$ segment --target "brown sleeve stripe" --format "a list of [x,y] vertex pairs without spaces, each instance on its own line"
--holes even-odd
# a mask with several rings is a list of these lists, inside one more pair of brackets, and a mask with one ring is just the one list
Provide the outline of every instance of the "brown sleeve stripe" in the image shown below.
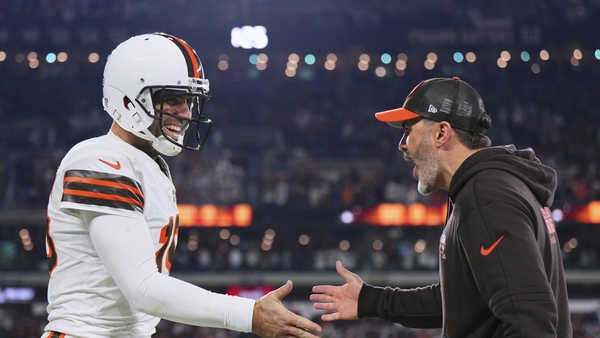
[[90,184],[95,185],[104,186],[122,189],[130,191],[143,198],[143,194],[139,188],[129,185],[121,183],[108,181],[99,179],[95,179],[87,178],[89,179],[78,177],[65,177],[63,185],[66,185],[66,182],[74,182]]
[[143,212],[144,198],[140,184],[136,181],[128,177],[100,172],[84,170],[70,170],[65,173],[65,177],[63,181],[63,190],[62,201],[84,204],[96,205]]

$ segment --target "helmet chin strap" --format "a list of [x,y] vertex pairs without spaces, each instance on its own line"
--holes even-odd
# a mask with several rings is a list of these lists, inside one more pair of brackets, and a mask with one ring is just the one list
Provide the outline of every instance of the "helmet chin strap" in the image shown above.
[[[168,156],[175,156],[181,152],[182,148],[174,144],[167,140],[165,136],[161,135],[155,138],[152,143],[153,148],[163,155]],[[178,136],[178,142],[183,142],[183,136]]]

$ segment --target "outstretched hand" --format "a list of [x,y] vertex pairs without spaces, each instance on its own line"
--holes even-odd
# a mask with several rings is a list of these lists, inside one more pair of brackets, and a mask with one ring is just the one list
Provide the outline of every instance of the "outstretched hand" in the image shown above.
[[353,320],[358,319],[358,300],[360,291],[364,283],[361,278],[357,275],[344,268],[339,260],[336,264],[336,269],[340,276],[344,278],[346,284],[339,286],[324,285],[314,286],[312,290],[313,294],[310,296],[310,300],[315,302],[314,308],[320,310],[333,311],[333,313],[324,314],[320,317],[324,321],[347,320]]
[[286,284],[262,297],[255,302],[252,327],[252,332],[260,337],[271,338],[287,337],[314,338],[319,337],[314,334],[322,332],[322,328],[317,324],[307,319],[293,313],[284,307],[281,300],[289,294],[293,288],[292,282],[288,280]]

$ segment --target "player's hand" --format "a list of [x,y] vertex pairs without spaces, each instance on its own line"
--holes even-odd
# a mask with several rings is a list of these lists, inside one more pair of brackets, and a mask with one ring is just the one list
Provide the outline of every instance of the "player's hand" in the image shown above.
[[314,286],[312,290],[313,294],[310,296],[310,300],[315,302],[314,307],[316,309],[329,311],[333,313],[324,314],[320,317],[324,321],[347,320],[353,320],[358,319],[358,300],[360,291],[364,283],[361,278],[343,267],[339,260],[336,264],[336,270],[345,280],[346,284],[339,286],[324,285]]
[[278,289],[271,292],[257,300],[255,304],[254,309],[252,328],[252,332],[260,337],[271,338],[287,337],[314,338],[319,337],[314,334],[322,332],[322,328],[317,324],[307,319],[293,313],[284,307],[280,301],[292,291],[292,282],[288,280],[287,283]]

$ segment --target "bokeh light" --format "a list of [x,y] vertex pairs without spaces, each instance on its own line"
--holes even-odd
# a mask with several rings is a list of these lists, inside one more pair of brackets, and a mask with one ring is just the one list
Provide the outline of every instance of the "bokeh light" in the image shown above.
[[402,71],[406,69],[407,65],[406,61],[402,60],[398,60],[396,63],[396,67],[398,70],[402,70]]
[[313,65],[316,61],[316,57],[312,54],[307,54],[304,59],[305,63],[308,65]]
[[381,55],[381,59],[382,63],[387,64],[389,64],[392,60],[391,54],[385,53]]
[[46,57],[46,61],[49,63],[54,63],[57,59],[56,54],[54,53],[48,53]]
[[463,62],[464,58],[463,54],[459,52],[455,52],[457,53],[454,53],[453,58],[455,62],[459,63]]
[[229,65],[228,61],[224,60],[220,60],[218,63],[218,68],[222,71],[223,71],[228,69]]
[[437,54],[432,52],[427,54],[427,60],[432,62],[433,63],[437,62],[438,58]]
[[298,54],[294,53],[293,53],[288,56],[288,60],[289,62],[298,63],[300,59]]
[[249,62],[253,65],[256,65],[258,62],[258,55],[256,54],[251,54],[249,58]]
[[429,60],[427,60],[424,62],[424,66],[427,70],[431,70],[435,68],[435,63]]
[[341,240],[343,241],[340,241],[339,246],[340,250],[345,251],[346,251],[350,248],[350,244],[349,241],[345,240]]
[[98,53],[97,53],[94,52],[89,54],[88,59],[90,63],[97,63],[99,61],[99,57],[100,58]]
[[381,250],[383,247],[383,242],[380,240],[374,240],[373,243],[373,249],[377,251]]
[[60,52],[57,56],[57,61],[63,63],[61,62],[66,62],[68,58],[68,54],[65,52]]
[[307,235],[306,234],[302,234],[299,238],[298,240],[300,245],[308,245],[310,241],[310,237]]
[[468,52],[466,55],[466,60],[470,63],[471,63],[475,62],[477,58],[475,53],[471,52]]

